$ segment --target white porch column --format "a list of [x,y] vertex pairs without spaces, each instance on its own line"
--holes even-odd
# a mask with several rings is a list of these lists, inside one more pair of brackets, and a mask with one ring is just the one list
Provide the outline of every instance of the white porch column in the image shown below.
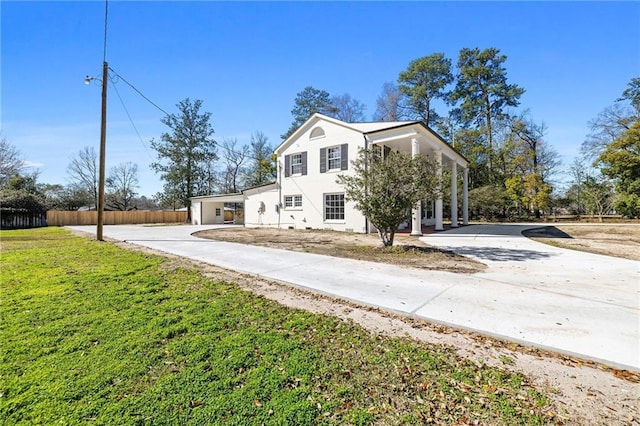
[[463,225],[468,225],[468,167],[463,168],[463,201],[462,205],[463,215]]
[[458,227],[458,207],[457,202],[458,204],[457,197],[457,164],[455,160],[452,160],[451,171],[451,227]]
[[[435,202],[435,229],[436,231],[444,229],[443,224],[443,206],[442,187],[440,187],[439,194]],[[442,179],[442,151],[438,150],[434,152],[437,164],[437,168],[436,172],[438,177],[438,179]]]
[[[412,223],[411,236],[422,236],[421,227],[422,229],[421,221],[422,217],[421,206],[421,201],[417,201],[416,206],[412,210]],[[412,138],[411,142],[412,144],[412,157],[416,157],[420,153],[420,149],[418,141],[416,138]]]

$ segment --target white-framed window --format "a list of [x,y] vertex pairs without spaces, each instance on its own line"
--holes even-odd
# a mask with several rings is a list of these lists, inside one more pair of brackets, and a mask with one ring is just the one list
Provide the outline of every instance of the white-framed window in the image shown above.
[[300,195],[289,195],[284,197],[284,204],[285,208],[301,208],[302,206],[302,196]]
[[348,170],[348,144],[343,144],[341,145],[324,148],[320,148],[320,173],[325,173],[329,171]]
[[335,220],[345,220],[345,201],[343,193],[334,193],[332,194],[324,194],[324,215],[326,221]]
[[327,148],[327,169],[330,170],[336,170],[334,169],[341,170],[341,146],[331,147]]
[[302,155],[303,154],[300,153],[296,154],[291,154],[290,159],[291,175],[296,174],[301,174],[302,172]]

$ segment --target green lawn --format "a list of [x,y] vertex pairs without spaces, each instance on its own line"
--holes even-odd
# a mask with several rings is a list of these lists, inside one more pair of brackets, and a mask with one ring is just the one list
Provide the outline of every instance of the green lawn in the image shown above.
[[286,308],[226,283],[207,278],[189,264],[119,248],[113,244],[77,237],[60,227],[1,232],[0,373],[0,424],[187,424],[298,425],[321,424],[410,424],[430,422],[446,424],[478,421],[482,424],[553,424],[546,397],[528,385],[525,377],[477,365],[457,357],[450,348],[422,344],[406,339],[380,338],[355,325],[334,318]]

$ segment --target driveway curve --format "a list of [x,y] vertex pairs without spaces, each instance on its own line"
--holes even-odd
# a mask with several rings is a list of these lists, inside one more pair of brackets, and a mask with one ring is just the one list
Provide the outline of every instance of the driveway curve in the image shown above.
[[[192,236],[195,232],[217,226],[184,226],[158,227],[131,225],[104,226],[104,236],[265,278],[279,281],[362,304],[459,328],[467,329],[508,340],[602,363],[613,367],[640,371],[640,313],[639,292],[640,278],[638,262],[560,249],[532,241],[521,235],[523,230],[541,226],[535,225],[473,225],[422,237],[426,243],[451,250],[480,260],[489,266],[486,271],[472,275],[404,268],[392,265],[202,239]],[[75,226],[70,228],[95,234],[95,227]]]
[[[491,328],[501,334],[562,351],[571,348],[570,352],[640,370],[640,262],[559,248],[534,241],[523,236],[522,232],[528,229],[541,228],[540,224],[496,224],[467,226],[420,238],[426,243],[476,259],[488,265],[486,270],[473,276],[481,280],[481,286],[468,283],[462,286],[467,293],[463,299],[477,299],[481,312],[489,317],[482,320],[486,328]],[[458,295],[452,294],[451,305],[465,309]],[[474,318],[468,318],[462,326],[473,327]]]

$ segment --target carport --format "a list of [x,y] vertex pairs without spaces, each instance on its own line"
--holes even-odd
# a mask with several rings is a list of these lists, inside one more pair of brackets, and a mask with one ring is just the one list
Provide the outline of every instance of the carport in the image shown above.
[[[234,193],[232,194],[227,194],[203,196],[191,198],[191,221],[193,225],[199,225],[222,224],[227,223],[240,224],[244,224],[244,197],[242,193]],[[228,204],[233,204],[234,208],[224,208]]]

